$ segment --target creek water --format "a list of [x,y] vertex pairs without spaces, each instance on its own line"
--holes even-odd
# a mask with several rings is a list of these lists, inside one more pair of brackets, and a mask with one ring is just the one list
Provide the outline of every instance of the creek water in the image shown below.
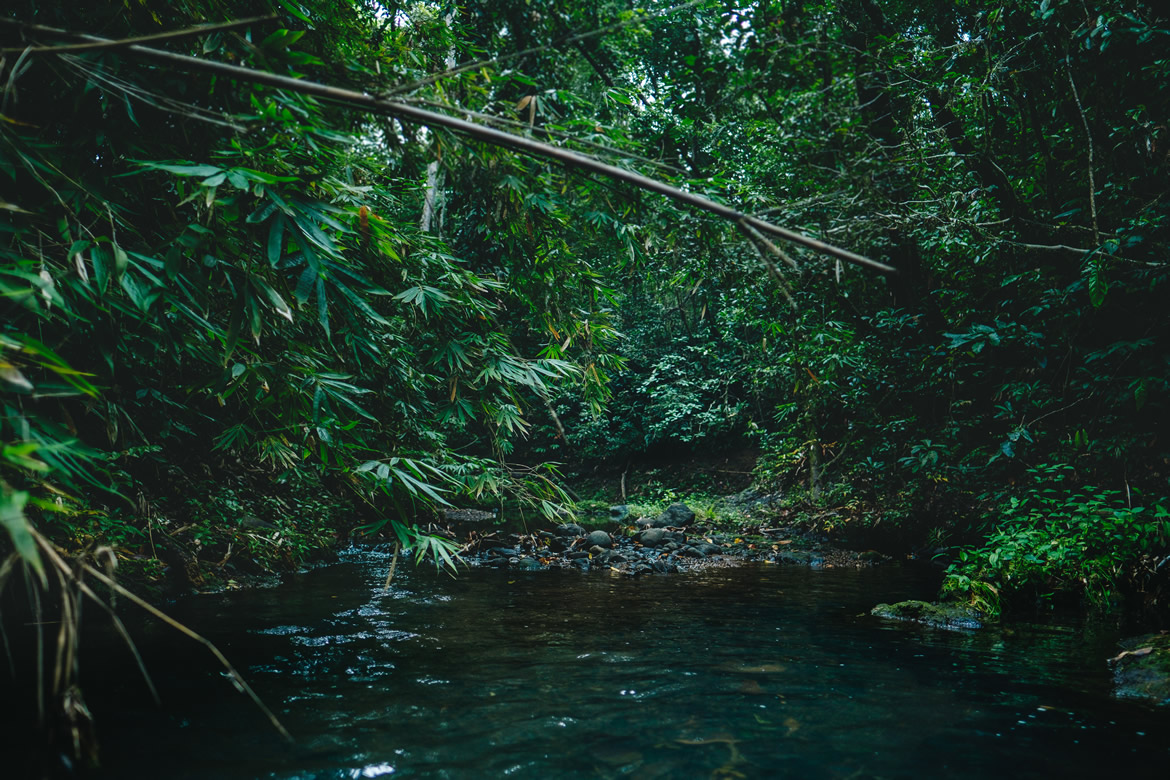
[[402,565],[388,594],[380,590],[390,561],[384,553],[354,550],[340,562],[290,578],[277,588],[187,598],[171,611],[218,644],[295,736],[286,744],[200,648],[159,623],[138,627],[138,639],[164,699],[162,709],[151,703],[120,647],[101,647],[103,675],[89,683],[89,702],[101,730],[105,778],[248,778],[505,777],[779,777],[810,778],[1165,777],[1170,757],[1170,713],[1111,699],[1106,658],[1116,651],[1110,631],[1069,624],[1022,624],[980,632],[954,632],[880,621],[865,614],[875,602],[931,597],[938,576],[897,568],[826,570],[754,565],[667,576],[630,577],[599,572],[466,570],[456,578]]

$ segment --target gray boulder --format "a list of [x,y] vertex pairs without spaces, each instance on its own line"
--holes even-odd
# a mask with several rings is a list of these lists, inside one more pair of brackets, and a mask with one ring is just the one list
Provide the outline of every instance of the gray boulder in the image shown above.
[[662,543],[667,537],[668,532],[662,528],[649,528],[643,531],[638,535],[637,539],[644,547],[655,547]]
[[806,566],[811,564],[816,556],[812,552],[795,550],[785,550],[775,554],[774,559],[776,563]]
[[674,503],[667,507],[653,522],[653,527],[684,527],[694,522],[695,518],[695,512],[682,503]]
[[558,535],[567,537],[582,536],[585,534],[585,529],[577,523],[565,523],[557,526],[555,530]]
[[609,548],[613,546],[613,541],[610,535],[606,531],[597,530],[588,534],[587,539],[587,543],[591,546],[599,546],[603,548]]
[[719,545],[710,543],[699,543],[694,545],[695,549],[696,549],[705,556],[717,555],[723,552],[722,548]]
[[624,522],[628,517],[630,513],[629,507],[623,504],[609,507],[610,520],[616,523]]

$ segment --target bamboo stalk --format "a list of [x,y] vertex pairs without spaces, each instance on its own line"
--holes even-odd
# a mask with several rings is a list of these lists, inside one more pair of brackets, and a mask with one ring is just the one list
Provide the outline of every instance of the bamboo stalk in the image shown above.
[[[370,94],[226,63],[179,54],[128,43],[124,51],[188,71],[198,71],[309,95],[370,112],[394,116],[403,121],[444,128],[471,138],[533,156],[552,160],[565,165],[629,184],[640,189],[662,195],[677,202],[753,228],[758,231],[838,259],[885,273],[897,273],[894,267],[822,241],[781,227],[705,197],[573,151],[404,103],[380,98]],[[108,39],[36,25],[23,25],[27,29],[52,34],[72,36],[95,42],[110,43]]]

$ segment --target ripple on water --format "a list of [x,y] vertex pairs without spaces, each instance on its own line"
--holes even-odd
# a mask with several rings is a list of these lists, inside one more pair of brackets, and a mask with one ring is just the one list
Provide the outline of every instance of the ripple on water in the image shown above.
[[865,615],[873,603],[931,596],[938,583],[901,570],[813,571],[744,567],[688,576],[629,579],[553,571],[526,578],[490,569],[471,569],[454,579],[402,566],[390,595],[380,593],[391,553],[363,551],[347,555],[343,566],[310,572],[313,589],[234,595],[210,613],[233,631],[223,649],[254,676],[253,684],[299,741],[291,750],[270,733],[261,715],[225,702],[188,664],[170,670],[189,695],[170,705],[191,725],[175,730],[154,711],[120,716],[134,725],[121,749],[109,739],[105,777],[315,780],[386,776],[474,778],[787,776],[823,780],[848,777],[1083,778],[1115,774],[1122,760],[1129,777],[1160,776],[1170,759],[1170,715],[1108,700],[1107,654],[1079,629],[1061,627],[964,634],[881,623]]
[[284,625],[272,627],[255,629],[248,629],[253,634],[277,636],[287,636],[306,633],[309,629],[307,627],[298,625]]

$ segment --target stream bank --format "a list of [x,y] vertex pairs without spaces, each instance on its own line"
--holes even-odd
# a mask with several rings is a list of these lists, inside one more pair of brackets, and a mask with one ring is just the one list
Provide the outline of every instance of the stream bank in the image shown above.
[[628,505],[610,506],[610,518],[604,522],[567,522],[533,532],[505,532],[494,529],[465,530],[464,558],[473,564],[525,570],[572,568],[584,571],[601,568],[633,576],[656,573],[668,574],[715,566],[728,566],[751,562],[804,566],[813,568],[866,567],[893,560],[878,551],[855,551],[832,545],[826,536],[795,525],[772,525],[749,521],[737,528],[710,527],[697,519],[696,512],[684,503],[675,502],[653,517],[633,516]]

